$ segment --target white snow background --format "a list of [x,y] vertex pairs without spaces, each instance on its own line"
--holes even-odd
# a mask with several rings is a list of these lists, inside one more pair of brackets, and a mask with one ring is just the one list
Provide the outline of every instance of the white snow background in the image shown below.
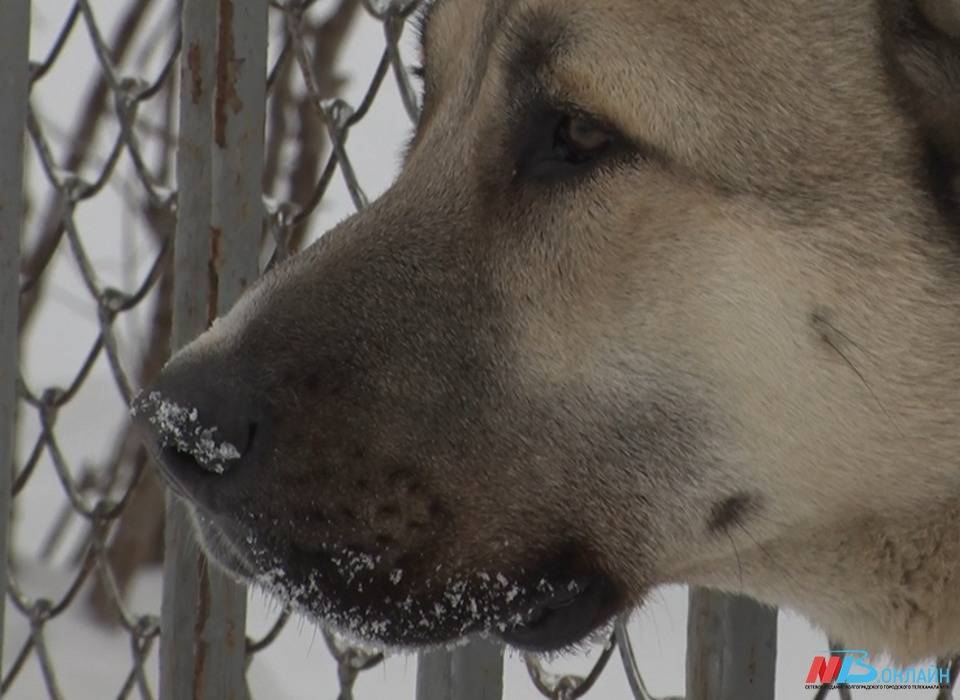
[[[69,384],[97,335],[96,312],[66,245],[62,243],[47,274],[49,289],[23,346],[22,367],[28,385],[35,389]],[[82,594],[66,613],[46,626],[46,638],[61,689],[70,700],[114,698],[132,664],[127,635],[94,625]],[[127,161],[105,191],[77,211],[79,229],[103,281],[129,291],[141,280],[155,252],[139,221],[121,204],[128,192],[140,192]],[[334,698],[338,690],[335,665],[311,621],[293,621],[269,648],[257,655],[248,674],[255,698]],[[52,563],[38,564],[37,552],[65,499],[49,459],[44,456],[28,486],[16,499],[12,549],[17,578],[28,596],[59,598],[72,578],[64,546]],[[686,622],[686,589],[673,587],[655,591],[646,607],[635,614],[630,628],[643,676],[654,695],[678,695],[683,693]],[[57,434],[72,466],[103,463],[112,448],[112,436],[128,417],[103,356],[75,399],[60,412]],[[361,183],[372,198],[384,191],[397,173],[400,149],[410,126],[391,75],[369,115],[352,130],[347,148]],[[33,105],[60,158],[63,150],[55,135],[68,132],[97,67],[85,26],[77,27],[52,71],[32,93]],[[778,699],[811,697],[801,686],[813,654],[827,648],[826,638],[794,614],[781,612],[777,680]],[[383,26],[365,15],[356,24],[340,60],[341,71],[349,80],[344,97],[356,105],[366,90],[383,47]],[[417,660],[411,655],[391,655],[385,664],[361,674],[356,686],[356,698],[413,698]],[[157,3],[148,34],[137,42],[145,67],[127,66],[124,73],[155,77],[173,40],[166,3]],[[43,59],[73,4],[67,0],[34,0],[30,57]],[[316,236],[354,211],[348,194],[338,176],[323,202],[313,230]],[[123,316],[117,327],[128,371],[138,355],[149,315],[145,308]],[[132,611],[160,614],[160,570],[152,569],[138,577],[129,604]],[[522,700],[539,698],[517,653],[509,652],[506,669],[505,698]],[[4,670],[30,634],[26,620],[8,603],[4,633]],[[629,698],[629,694],[618,655],[614,656],[589,698]],[[35,657],[28,662],[7,697],[32,700],[47,696]],[[250,593],[249,630],[257,637],[273,622],[279,605],[256,593]],[[34,213],[41,209],[49,190],[29,142],[27,181]],[[39,429],[33,410],[21,413],[16,464],[22,465]],[[127,3],[113,0],[91,2],[106,37]],[[550,661],[551,670],[586,673],[597,652],[585,657],[573,655]],[[870,698],[932,698],[932,692],[869,692]],[[115,134],[112,128],[100,136],[97,153],[105,153]],[[405,56],[412,64],[417,58],[409,30],[404,41]],[[36,235],[36,215],[28,219],[25,250]],[[156,690],[156,646],[148,669]],[[77,523],[74,538],[82,533]]]

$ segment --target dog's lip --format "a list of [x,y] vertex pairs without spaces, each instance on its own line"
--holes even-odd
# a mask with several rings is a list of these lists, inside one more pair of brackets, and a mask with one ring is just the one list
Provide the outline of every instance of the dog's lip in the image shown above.
[[234,576],[248,583],[257,580],[257,569],[252,560],[245,556],[242,548],[235,543],[250,538],[242,536],[242,531],[238,531],[235,523],[218,518],[213,517],[199,509],[193,508],[193,513],[198,529],[203,530],[205,536],[209,536],[212,530],[215,534],[207,540],[207,548],[215,561]]
[[589,634],[609,621],[619,608],[622,597],[614,583],[605,575],[599,574],[579,582],[566,591],[552,594],[529,607],[523,620],[497,633],[501,639],[512,646],[529,651],[554,651],[568,647],[586,638]]

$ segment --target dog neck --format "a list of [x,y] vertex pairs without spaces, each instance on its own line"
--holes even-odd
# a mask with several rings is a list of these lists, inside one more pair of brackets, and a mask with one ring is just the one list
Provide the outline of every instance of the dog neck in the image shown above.
[[931,498],[925,512],[906,511],[881,517],[868,515],[851,522],[821,525],[757,546],[738,548],[738,563],[699,577],[701,585],[711,585],[733,593],[745,593],[770,604],[793,609],[824,630],[829,639],[849,647],[889,653],[895,662],[908,663],[927,658],[950,656],[960,650],[960,546],[960,498],[947,503]]

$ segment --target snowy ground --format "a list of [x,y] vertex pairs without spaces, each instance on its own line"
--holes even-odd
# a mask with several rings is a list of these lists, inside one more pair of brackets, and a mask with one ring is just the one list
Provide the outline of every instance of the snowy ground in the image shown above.
[[[24,376],[32,388],[64,384],[72,378],[96,335],[94,306],[85,293],[75,267],[63,245],[50,272],[54,282],[24,347]],[[131,660],[127,638],[95,626],[81,601],[47,627],[47,638],[59,682],[67,698],[96,700],[115,696]],[[322,640],[309,622],[300,621],[290,624],[274,644],[256,657],[249,676],[255,698],[334,698],[338,687],[334,666]],[[17,498],[13,549],[20,583],[29,596],[58,595],[70,577],[60,558],[41,566],[34,557],[64,498],[48,459],[43,459],[29,485]],[[651,690],[658,696],[683,692],[686,613],[686,590],[670,588],[658,591],[631,624],[641,670]],[[120,187],[79,208],[78,220],[99,271],[109,283],[129,290],[150,261],[150,248],[134,220],[121,214]],[[127,417],[105,363],[100,361],[74,402],[60,413],[57,433],[72,465],[101,462],[111,447],[110,438]],[[395,175],[400,145],[409,126],[391,82],[368,117],[352,132],[348,148],[361,181],[371,196],[383,191]],[[77,103],[93,70],[87,36],[76,31],[52,74],[32,97],[46,129],[68,129],[74,116],[68,107]],[[778,669],[778,698],[808,697],[801,685],[813,654],[825,648],[826,639],[794,615],[781,614]],[[367,19],[353,32],[343,63],[350,82],[346,97],[355,104],[366,87],[382,45],[382,27]],[[357,698],[413,698],[416,662],[412,656],[394,656],[384,665],[362,675],[357,685]],[[35,2],[33,57],[44,56],[71,3],[66,0]],[[148,571],[138,579],[129,605],[135,612],[160,612],[160,572]],[[351,212],[350,196],[338,180],[324,203],[316,230],[322,231]],[[506,668],[506,697],[519,700],[539,698],[518,658],[512,654]],[[30,700],[47,697],[35,659],[30,661],[7,697]],[[619,658],[615,656],[591,697],[616,699],[629,697]],[[4,635],[4,668],[29,634],[24,619],[8,605]],[[250,628],[255,636],[267,628],[276,614],[276,605],[256,594],[250,594]],[[147,315],[135,312],[120,322],[121,345],[134,355]],[[26,413],[20,424],[19,465],[39,429],[32,413]],[[100,0],[91,3],[107,28],[125,3]],[[591,666],[592,657],[552,661],[551,668],[582,672]],[[152,42],[154,53],[144,57],[152,75],[164,54],[165,42]],[[34,161],[27,176],[32,192],[45,192],[41,174]],[[870,693],[871,698],[930,698],[933,693]],[[149,667],[155,688],[156,655]]]

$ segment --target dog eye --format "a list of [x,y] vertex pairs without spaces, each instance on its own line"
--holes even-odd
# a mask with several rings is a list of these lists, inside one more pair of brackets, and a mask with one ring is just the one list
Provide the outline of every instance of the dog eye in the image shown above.
[[554,148],[559,158],[574,163],[584,163],[596,157],[608,149],[612,143],[613,139],[612,135],[604,128],[590,119],[582,116],[568,115],[561,120],[554,137]]
[[629,153],[624,148],[627,144],[615,129],[575,108],[558,109],[550,106],[543,106],[526,113],[522,126],[513,133],[513,143],[517,153],[514,176],[543,183],[575,178],[589,174],[597,165],[618,153]]

